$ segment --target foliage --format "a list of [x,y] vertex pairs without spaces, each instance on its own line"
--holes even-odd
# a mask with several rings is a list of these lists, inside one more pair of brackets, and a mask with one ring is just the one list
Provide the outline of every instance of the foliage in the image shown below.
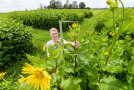
[[[133,59],[134,53],[132,48],[134,47],[133,42],[134,44],[134,40],[131,40],[131,37],[127,36],[123,38],[125,38],[125,40],[118,40],[116,37],[116,41],[109,59],[108,65],[106,67],[105,64],[105,60],[108,54],[111,45],[113,37],[114,39],[115,33],[113,29],[112,33],[113,31],[113,35],[110,39],[107,33],[110,32],[105,29],[100,32],[102,33],[94,32],[94,34],[90,33],[92,32],[84,32],[77,28],[78,25],[72,25],[70,28],[69,36],[70,35],[72,40],[74,41],[76,39],[73,37],[77,37],[75,38],[80,41],[81,45],[80,47],[76,49],[74,48],[70,45],[63,45],[63,47],[60,47],[59,44],[56,44],[58,48],[54,50],[53,51],[53,46],[49,47],[49,51],[52,55],[44,62],[34,57],[33,56],[33,61],[32,58],[28,58],[37,66],[40,66],[45,68],[49,72],[52,77],[51,85],[51,89],[62,90],[60,89],[66,90],[71,89],[69,90],[74,90],[74,88],[79,90],[83,89],[84,90],[96,90],[94,89],[103,90],[126,90],[129,88],[133,89]],[[103,70],[103,76],[100,82],[99,84],[98,81],[100,75],[101,70]],[[60,52],[64,49],[64,53]],[[75,62],[75,57],[76,59],[76,65]]]
[[50,2],[50,6],[48,7],[51,7],[53,9],[57,9],[62,8],[62,2],[60,1],[51,0]]
[[[75,90],[73,89],[82,90],[133,90],[134,88],[134,76],[133,78],[134,72],[134,41],[131,35],[134,31],[133,22],[133,18],[131,18],[131,14],[133,17],[133,9],[125,9],[127,16],[125,16],[123,20],[121,9],[118,10],[117,8],[110,7],[111,12],[107,10],[102,10],[102,12],[98,14],[95,15],[97,15],[94,21],[93,18],[90,22],[100,21],[104,22],[105,27],[99,33],[95,31],[92,33],[94,31],[90,31],[83,29],[81,30],[79,25],[77,24],[72,25],[72,28],[70,25],[70,30],[68,33],[70,37],[70,41],[74,41],[78,40],[80,42],[80,46],[77,48],[75,48],[69,44],[65,44],[64,46],[63,42],[61,47],[58,43],[54,44],[59,48],[53,49],[53,45],[49,47],[50,57],[45,56],[46,51],[41,50],[43,47],[44,43],[43,39],[40,40],[38,45],[39,49],[38,52],[43,52],[45,53],[41,53],[42,57],[38,56],[38,54],[35,56],[27,55],[28,58],[34,65],[35,66],[46,69],[52,77],[51,82],[51,90]],[[45,38],[46,37],[41,37],[41,34],[39,34],[39,29],[38,31],[33,33],[37,33],[40,37],[35,37],[39,40],[41,38]],[[23,83],[19,86],[25,88],[29,86],[27,85]],[[123,36],[123,39],[118,38],[125,33],[126,35]],[[90,29],[93,26],[91,25]],[[117,2],[112,2],[115,3]],[[114,16],[114,21],[113,19]],[[43,42],[42,44],[40,43]]]
[[[119,24],[119,26],[116,26],[115,31],[112,26],[114,24],[110,23],[111,19],[107,20],[105,18],[105,21],[109,21],[109,23],[103,23],[107,26],[101,30],[101,33],[96,32],[96,30],[93,34],[92,31],[81,31],[79,25],[77,24],[73,24],[72,27],[70,25],[70,32],[68,32],[69,36],[71,37],[71,41],[75,41],[77,40],[81,43],[80,47],[76,48],[75,48],[69,44],[64,45],[63,42],[61,47],[58,43],[54,44],[59,48],[53,49],[53,45],[49,47],[50,57],[45,59],[47,60],[46,61],[40,60],[34,57],[29,58],[36,66],[40,66],[45,68],[50,74],[52,78],[51,83],[51,89],[54,90],[75,90],[73,89],[82,90],[126,90],[131,89],[133,90],[133,80],[134,82],[133,75],[133,66],[134,52],[132,48],[134,48],[134,40],[128,35],[124,37],[124,40],[121,40],[118,38],[122,33],[127,32],[125,33],[133,32],[133,29],[130,29],[122,25],[123,29],[122,31],[122,28],[119,28],[120,26],[122,21]],[[107,30],[108,26],[113,34],[110,33],[111,37],[108,36],[109,30]]]
[[24,59],[22,58],[26,58],[26,53],[31,53],[33,48],[33,44],[31,42],[32,37],[30,33],[29,34],[30,28],[25,27],[23,24],[11,19],[7,19],[9,20],[0,20],[0,47],[0,66],[1,68],[5,66],[6,65],[10,65],[8,64],[13,63],[15,62]]
[[[112,31],[113,26],[112,13],[110,11],[106,10],[103,11],[98,14],[97,13],[96,22],[94,25],[94,30],[97,31],[101,32],[101,30],[99,30],[104,28],[108,30],[108,31]],[[121,32],[124,31],[124,33],[120,34],[119,38],[122,39],[124,39],[125,36],[130,35],[131,35],[131,38],[133,38],[134,34],[131,32],[125,32],[125,30],[132,29],[133,29],[133,25],[134,27],[133,22],[132,16],[134,15],[134,12],[132,8],[125,8],[124,18],[124,22],[121,29]],[[121,25],[122,17],[124,16],[121,15],[122,11],[120,8],[115,10],[117,11],[113,13],[115,13],[115,26],[118,27],[119,27],[120,23]],[[126,27],[127,26],[129,27]]]
[[[93,15],[91,11],[89,10],[80,10],[80,9],[78,10],[74,9],[70,10],[64,9],[65,10],[55,9],[45,9],[43,10],[38,10],[28,11],[14,12],[10,14],[10,17],[14,18],[12,19],[22,20],[25,25],[32,26],[36,28],[47,29],[49,29],[53,27],[58,28],[59,28],[59,20],[66,21],[77,21],[81,22],[85,16],[87,19],[87,17],[91,17]],[[63,30],[65,30],[63,31],[68,30],[68,25],[71,25],[69,24],[63,24]]]
[[77,9],[78,8],[77,1],[73,1],[72,4],[73,9]]
[[100,33],[101,33],[101,29],[102,31],[104,27],[105,29],[105,25],[103,21],[98,21],[94,28],[94,30]]
[[66,9],[68,8],[68,5],[66,4],[64,4],[63,8]]
[[79,4],[79,8],[82,9],[84,9],[86,5],[85,4],[84,2],[80,2]]

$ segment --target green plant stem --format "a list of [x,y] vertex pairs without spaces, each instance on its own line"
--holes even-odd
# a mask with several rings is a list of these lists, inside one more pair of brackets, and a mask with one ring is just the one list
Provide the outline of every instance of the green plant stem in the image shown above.
[[122,20],[119,30],[121,28],[124,21],[124,5],[122,1],[120,0],[119,0],[122,6],[123,11],[122,15],[123,13],[122,17],[123,15],[123,20]]
[[61,90],[60,85],[57,79],[57,86],[58,90]]
[[57,70],[58,64],[57,63],[57,59],[56,61],[56,72]]
[[99,78],[98,83],[100,83],[100,81],[103,75],[104,71],[102,70]]
[[[112,53],[112,50],[116,40],[117,35],[116,32],[115,22],[115,18],[114,11],[113,12],[113,27],[115,34],[113,38],[111,47],[108,54],[106,58],[105,65],[106,67],[108,63],[108,61]],[[98,83],[100,83],[100,81],[102,78],[104,71],[102,70],[99,78]]]
[[112,42],[112,45],[109,51],[108,55],[106,59],[105,66],[107,66],[109,58],[110,58],[114,44],[115,42],[116,36],[115,36]]
[[[75,43],[74,49],[74,53],[75,57],[74,55],[75,65],[75,69],[77,66],[77,60],[76,49],[77,51],[76,44],[76,37],[74,37]],[[77,71],[75,74],[77,78]]]
[[115,33],[115,27],[116,29],[115,24],[115,12],[113,10],[113,28]]
[[77,63],[76,56],[76,38],[74,36],[75,43],[74,52],[75,58],[74,56],[75,62],[75,69],[77,67]]
[[[116,40],[116,34],[114,38],[112,41],[112,45],[110,49],[106,59],[105,66],[107,66],[108,62],[109,59],[112,53],[112,50]],[[100,83],[100,81],[102,78],[104,71],[102,69],[101,74],[99,78],[98,83]]]
[[3,81],[7,83],[7,81],[2,77],[1,77]]

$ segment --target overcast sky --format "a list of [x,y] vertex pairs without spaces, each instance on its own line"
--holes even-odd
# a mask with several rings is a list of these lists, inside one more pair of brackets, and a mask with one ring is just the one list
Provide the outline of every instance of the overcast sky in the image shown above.
[[[31,10],[36,9],[40,7],[40,3],[41,4],[46,6],[50,4],[50,2],[49,4],[50,0],[0,0],[0,12],[6,12],[17,11],[26,10],[24,9]],[[69,0],[69,3],[72,3],[72,1],[77,1],[78,5],[80,2],[84,2],[86,5],[86,7],[97,8],[102,8],[107,7],[106,2],[106,0]],[[134,0],[122,0],[124,4],[125,7],[134,7]],[[62,1],[62,5],[67,1],[65,0],[60,0]]]

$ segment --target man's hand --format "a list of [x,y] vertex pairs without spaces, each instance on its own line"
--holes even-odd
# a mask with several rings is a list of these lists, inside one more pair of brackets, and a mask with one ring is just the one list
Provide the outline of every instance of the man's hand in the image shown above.
[[48,53],[47,51],[47,56],[50,57],[49,51]]
[[[75,46],[75,48],[79,47],[80,44],[79,41],[76,40],[76,42],[68,42],[73,46]],[[75,45],[75,43],[76,43],[76,44]]]

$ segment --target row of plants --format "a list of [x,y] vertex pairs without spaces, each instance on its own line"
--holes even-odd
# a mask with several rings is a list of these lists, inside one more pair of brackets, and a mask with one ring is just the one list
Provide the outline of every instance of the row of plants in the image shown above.
[[[12,12],[10,15],[11,18],[21,21],[20,20],[24,21],[23,22],[23,24],[30,26],[32,26],[36,28],[46,29],[50,29],[52,27],[59,28],[59,23],[60,19],[62,21],[77,21],[81,22],[83,18],[86,18],[84,17],[88,18],[92,16],[93,15],[91,11],[86,9],[70,9],[72,10],[64,9],[43,9],[38,10],[26,11],[22,11]],[[63,23],[63,30],[68,30],[68,25],[71,25],[69,24]]]
[[24,59],[26,59],[26,53],[29,54],[27,53],[32,53],[33,47],[33,45],[31,41],[32,40],[32,36],[30,32],[31,28],[24,25],[23,24],[22,22],[17,22],[16,20],[10,19],[0,19],[0,70],[1,70],[12,63],[17,62],[15,61],[20,61]]

